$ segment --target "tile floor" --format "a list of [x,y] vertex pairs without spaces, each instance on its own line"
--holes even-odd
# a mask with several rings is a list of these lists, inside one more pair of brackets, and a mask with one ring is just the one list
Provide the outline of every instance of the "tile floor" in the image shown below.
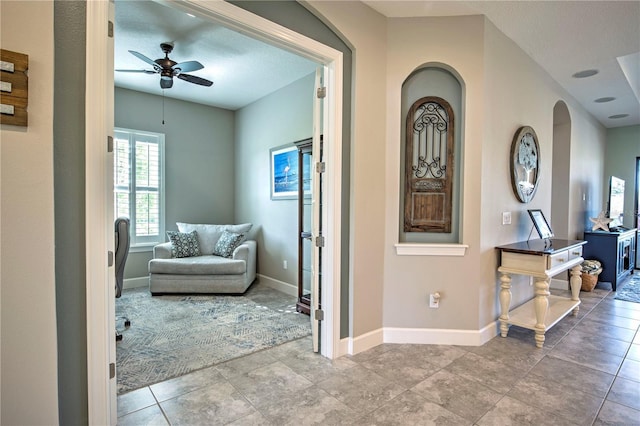
[[582,304],[579,315],[566,317],[547,333],[545,347],[536,350],[532,331],[512,327],[507,338],[496,337],[481,347],[395,344],[384,344],[354,356],[344,356],[332,362],[311,352],[310,339],[305,338],[118,396],[118,425],[296,425],[311,424],[334,425],[592,425],[640,425],[640,304],[615,300],[614,293],[597,287],[592,293],[581,293]]

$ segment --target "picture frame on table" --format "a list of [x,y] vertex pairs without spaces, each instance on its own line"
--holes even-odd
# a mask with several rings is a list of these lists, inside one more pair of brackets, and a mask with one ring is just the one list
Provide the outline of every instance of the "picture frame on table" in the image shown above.
[[554,234],[550,226],[543,213],[541,209],[529,209],[528,212],[537,232],[541,239],[546,239],[553,238]]

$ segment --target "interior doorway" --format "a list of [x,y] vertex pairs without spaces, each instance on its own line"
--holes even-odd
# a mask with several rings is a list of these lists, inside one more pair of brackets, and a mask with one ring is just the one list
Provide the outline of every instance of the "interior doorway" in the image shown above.
[[[107,38],[110,17],[110,2],[88,2],[87,7],[87,42],[86,73],[90,77],[86,90],[86,193],[87,239],[87,344],[88,354],[87,363],[89,395],[89,424],[115,424],[117,418],[115,408],[115,384],[108,365],[116,360],[109,353],[114,339],[114,306],[112,270],[104,261],[104,252],[113,250],[113,221],[107,217],[107,202],[111,197],[109,189],[111,185],[108,156],[102,145],[94,142],[110,135],[113,124],[113,81],[107,70],[113,69],[113,42]],[[340,355],[339,329],[340,319],[340,223],[341,201],[340,197],[342,138],[342,53],[306,37],[224,2],[186,2],[169,2],[174,6],[270,42],[324,64],[327,77],[323,132],[325,139],[324,151],[326,162],[323,197],[326,208],[323,212],[326,244],[323,251],[322,268],[325,285],[321,288],[325,321],[321,322],[322,355],[332,358]]]
[[562,101],[558,101],[554,107],[553,113],[552,184],[552,197],[550,217],[551,222],[551,226],[557,238],[570,239],[577,237],[569,235],[570,226],[569,205],[571,198],[569,194],[570,189],[571,139],[571,118],[566,104]]
[[[167,27],[166,31],[169,33],[175,33],[184,36],[188,39],[190,36],[195,38],[195,34],[191,36],[187,34],[187,30],[182,28],[177,22],[179,22],[181,18],[190,24],[199,28],[198,33],[199,35],[204,37],[209,34],[203,34],[203,25],[197,17],[185,18],[185,13],[172,7],[165,7],[161,5],[157,5],[152,2],[146,2],[149,3],[148,9],[143,9],[140,5],[142,3],[136,3],[137,9],[131,10],[131,2],[125,2],[115,1],[115,28],[116,50],[125,51],[125,43],[119,41],[118,39],[127,28],[127,25],[131,25],[130,17],[135,12],[139,13],[144,12],[140,17],[135,17],[139,20],[143,20],[148,24],[155,28],[162,26]],[[128,107],[122,104],[124,99],[127,99],[131,103],[136,102],[131,100],[131,96],[124,97],[122,96],[118,97],[118,93],[116,91],[116,104],[115,123],[116,127],[127,127],[127,128],[135,126],[135,121],[142,122],[146,121],[143,112],[128,111]],[[176,90],[182,90],[184,83],[177,81],[172,88],[163,90],[163,97],[162,101],[163,105],[163,115],[162,126],[166,128],[168,133],[173,131],[172,127],[176,125],[176,121],[179,121],[175,111],[175,108],[171,109],[169,107],[172,103],[173,99],[164,100],[164,93],[167,92],[167,97],[175,94]],[[177,39],[175,45],[183,48],[190,47],[199,54],[195,55],[205,64],[205,72],[209,64],[203,61],[202,57],[206,55],[200,48],[196,49],[192,46],[187,46],[185,41],[182,39]],[[117,349],[117,356],[118,362],[116,366],[118,374],[118,381],[120,384],[121,372],[124,371],[119,363],[121,359],[128,359],[131,357],[125,357],[121,356],[121,351],[124,343],[119,343]],[[133,253],[133,260],[130,253],[129,259],[139,263],[146,264],[151,259],[146,259],[145,256],[140,256],[143,253]],[[143,51],[139,46],[143,46],[145,44],[143,43],[138,44],[136,40],[127,39],[128,45],[127,47],[138,50]],[[177,161],[169,152],[169,139],[165,145],[165,149],[167,149],[167,155],[165,157],[167,162],[173,161]],[[129,121],[124,124],[118,121],[124,119],[123,114],[128,117],[135,116],[137,120]],[[175,203],[175,198],[173,201],[169,196],[170,182],[167,182],[167,203]],[[157,75],[151,76],[154,85],[153,89],[156,93],[159,90],[156,83]],[[167,107],[166,110],[168,111],[172,110],[172,116],[167,115],[166,126],[164,118],[165,102]],[[215,25],[211,22],[211,26],[215,31],[217,35],[220,31],[220,25]],[[133,74],[140,79],[149,79],[150,77],[143,74]],[[189,130],[193,140],[198,132],[194,129],[190,128]],[[173,221],[171,220],[167,220],[167,229],[172,229]],[[139,128],[144,131],[156,130],[145,127],[143,123]],[[207,38],[208,42],[212,44],[216,44],[216,40],[212,38]],[[186,141],[185,140],[183,148],[181,144],[181,150],[188,151]],[[155,119],[157,113],[151,121],[157,121],[156,125],[160,126],[159,122],[160,122],[159,118]],[[219,57],[221,58],[217,58],[220,63],[226,63],[225,58]],[[119,63],[116,56],[116,68],[123,68]],[[312,102],[310,95],[312,91],[310,87],[308,103]],[[263,261],[261,265],[264,271],[268,265],[267,266]],[[258,277],[254,286],[260,284],[260,277]],[[228,158],[226,162],[233,163],[233,158]],[[225,83],[216,81],[216,85],[220,86]],[[141,272],[143,267],[138,267],[134,269]],[[220,34],[220,37],[229,36],[226,32],[225,34]],[[190,23],[198,19],[198,24],[192,24]],[[156,34],[155,39],[162,39],[162,36],[157,36]],[[164,16],[170,12],[172,16],[168,17]],[[312,327],[313,330],[317,330],[317,325]],[[155,11],[155,14],[151,13],[146,14],[148,10],[150,12]],[[156,104],[160,104],[160,100],[158,97]],[[205,152],[199,152],[200,155],[205,155]],[[251,51],[245,51],[245,56]],[[140,63],[144,69],[145,63]],[[306,121],[311,122],[311,116]],[[314,349],[318,347],[317,343],[314,345]],[[126,339],[127,332],[125,330],[124,334]],[[142,116],[142,119],[138,120],[139,116]],[[259,251],[261,245],[258,243]],[[135,330],[131,330],[130,333],[135,332]],[[318,128],[320,128],[321,123],[319,123]],[[145,109],[151,109],[152,105],[150,107]],[[242,355],[241,351],[238,356]],[[128,33],[126,37],[130,37]],[[239,50],[242,46],[238,46]],[[116,72],[116,76],[120,75]],[[171,177],[167,176],[167,180]],[[211,189],[208,191],[212,191],[215,189]],[[313,342],[317,342],[315,338]],[[119,8],[123,5],[120,11]],[[314,203],[314,206],[319,205]],[[125,376],[130,376],[130,373]],[[141,257],[142,262],[139,261]],[[128,72],[126,75],[130,75]],[[118,102],[120,98],[120,104]],[[311,317],[313,320],[313,315]]]

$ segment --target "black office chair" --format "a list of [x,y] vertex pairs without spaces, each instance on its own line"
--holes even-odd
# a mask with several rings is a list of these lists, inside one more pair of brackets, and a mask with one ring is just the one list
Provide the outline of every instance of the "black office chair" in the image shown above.
[[[120,298],[122,293],[124,282],[124,271],[130,245],[130,222],[128,218],[124,217],[116,218],[115,225],[115,272],[116,284],[115,288],[116,298]],[[125,328],[130,327],[131,323],[127,317],[123,318]],[[116,340],[118,341],[122,340],[122,336],[116,329]]]

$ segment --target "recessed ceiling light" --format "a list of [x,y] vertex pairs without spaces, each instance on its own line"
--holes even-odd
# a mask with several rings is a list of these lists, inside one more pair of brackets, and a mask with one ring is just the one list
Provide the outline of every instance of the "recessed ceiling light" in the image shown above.
[[607,117],[610,119],[617,119],[624,118],[629,116],[629,114],[618,114]]
[[576,73],[572,75],[575,78],[583,78],[590,77],[594,75],[598,74],[599,71],[594,69],[587,69],[589,70],[584,70]]
[[613,101],[617,98],[614,97],[604,97],[596,99],[595,98],[594,102],[599,103],[605,103]]

